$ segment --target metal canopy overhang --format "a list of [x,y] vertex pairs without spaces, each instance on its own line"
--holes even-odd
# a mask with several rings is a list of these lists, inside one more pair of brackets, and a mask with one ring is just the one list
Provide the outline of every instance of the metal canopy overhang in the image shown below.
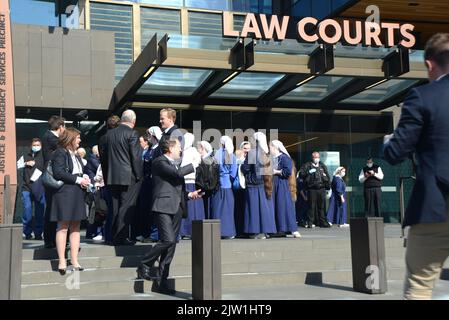
[[[146,102],[169,104],[209,105],[250,106],[266,108],[288,108],[334,110],[356,110],[379,111],[401,102],[409,89],[426,81],[427,73],[424,64],[414,61],[410,61],[410,71],[393,79],[402,80],[412,80],[409,86],[386,96],[381,102],[373,103],[369,100],[362,103],[347,103],[346,100],[360,93],[377,84],[392,79],[386,79],[382,67],[383,59],[372,59],[341,57],[335,57],[334,68],[322,75],[317,75],[316,80],[325,77],[350,77],[351,79],[317,101],[294,99],[280,99],[286,94],[297,88],[301,89],[311,76],[308,66],[309,56],[301,55],[254,53],[254,64],[245,70],[235,70],[232,65],[229,50],[216,50],[181,48],[166,48],[166,61],[156,61],[154,55],[156,37],[152,38],[141,54],[115,88],[110,110],[116,112],[127,103]],[[207,76],[195,87],[185,95],[177,95],[165,94],[158,90],[140,92],[142,87],[146,87],[147,80],[152,81],[161,66],[166,70],[176,70],[181,74],[188,74],[190,70],[202,70]],[[225,96],[221,93],[218,97],[213,93],[221,92],[225,84],[231,83],[241,75],[249,73],[282,77],[261,93],[253,97],[237,96]],[[142,76],[152,67],[156,67],[147,79]],[[171,89],[179,92],[175,82]],[[171,86],[169,82],[163,85]]]

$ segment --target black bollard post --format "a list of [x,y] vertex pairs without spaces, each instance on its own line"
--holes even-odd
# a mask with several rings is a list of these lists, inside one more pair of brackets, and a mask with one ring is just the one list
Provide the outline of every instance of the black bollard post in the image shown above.
[[351,246],[352,264],[353,286],[355,291],[371,294],[384,294],[387,290],[387,281],[385,253],[384,226],[383,218],[352,218],[350,221],[350,228]]
[[197,220],[192,222],[192,296],[194,300],[221,300],[221,229],[220,220]]
[[4,190],[2,190],[1,195],[2,199],[0,199],[3,202],[4,216],[6,224],[0,224],[0,300],[18,300],[21,296],[21,283],[22,261],[22,232],[23,228],[22,224],[12,224],[13,220],[13,210],[11,202],[11,194],[9,177],[8,174],[5,178]]

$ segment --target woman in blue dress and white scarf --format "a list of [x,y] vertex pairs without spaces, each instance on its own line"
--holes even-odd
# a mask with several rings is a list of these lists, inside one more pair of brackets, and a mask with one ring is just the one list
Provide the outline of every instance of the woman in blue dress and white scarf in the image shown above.
[[[290,190],[289,181],[292,175],[293,163],[288,152],[281,141],[277,140],[273,140],[270,144],[270,151],[273,157],[273,186],[274,188],[273,193],[274,209],[277,229],[278,233],[291,233],[296,238],[302,237],[298,231],[298,226],[296,222],[296,218],[295,205],[292,196],[292,190]],[[292,179],[296,179],[294,175]],[[296,194],[296,189],[294,191]]]
[[[205,220],[205,213],[203,199],[199,198],[197,199],[189,199],[187,202],[187,210],[188,214],[187,218],[183,219],[182,218],[180,234],[184,239],[190,239],[192,232],[192,221],[197,220]],[[184,147],[183,149],[181,167],[185,166],[192,163],[201,163],[201,157],[197,149],[193,147],[194,139],[194,134],[186,132],[183,137],[183,143]],[[187,192],[192,192],[196,191],[195,182],[196,170],[194,172],[185,176],[185,184]]]
[[253,135],[256,142],[255,149],[251,149],[241,168],[245,178],[246,185],[245,204],[244,227],[244,232],[248,234],[252,238],[266,239],[269,233],[273,234],[277,232],[274,213],[272,198],[273,187],[272,182],[272,169],[269,155],[269,151],[265,134],[258,132]]
[[346,169],[343,167],[338,167],[334,173],[334,176],[331,185],[332,193],[329,204],[329,208],[327,214],[327,219],[330,224],[336,224],[340,227],[349,227],[349,224],[346,223],[347,217],[346,189],[346,185],[343,179],[346,173]]
[[210,205],[211,205],[210,213],[212,219],[221,219],[221,234],[222,238],[234,238],[236,234],[234,215],[234,195],[232,189],[232,184],[236,178],[238,168],[236,158],[233,152],[234,148],[231,138],[227,136],[224,136],[220,138],[221,148],[215,153],[215,157],[219,165],[219,188],[212,196]]

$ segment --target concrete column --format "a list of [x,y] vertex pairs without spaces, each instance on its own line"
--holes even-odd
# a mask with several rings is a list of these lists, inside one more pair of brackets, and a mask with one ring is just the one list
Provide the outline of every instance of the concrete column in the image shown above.
[[193,222],[192,227],[192,295],[195,300],[221,300],[221,227],[220,220],[198,220]]

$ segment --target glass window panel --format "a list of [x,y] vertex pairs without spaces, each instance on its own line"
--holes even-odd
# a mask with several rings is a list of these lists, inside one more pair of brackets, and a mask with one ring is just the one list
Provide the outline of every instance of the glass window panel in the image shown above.
[[185,0],[185,7],[196,8],[214,9],[219,10],[230,10],[228,0]]
[[160,67],[150,77],[137,93],[138,94],[160,95],[183,96],[190,96],[203,82],[210,74],[210,70],[179,68]]
[[56,11],[55,6],[55,2],[48,0],[44,1],[32,0],[16,0],[10,1],[11,7],[10,6],[11,13],[11,21],[14,23],[31,24],[36,25],[55,26],[59,26],[59,20],[57,15],[55,15]]
[[314,101],[319,101],[323,99],[333,92],[341,87],[353,79],[349,77],[320,76],[300,86],[294,90],[279,98],[279,100],[291,100]]
[[406,80],[392,79],[378,85],[370,89],[364,91],[352,97],[341,102],[346,103],[376,104],[386,100],[403,91],[410,87],[418,82],[417,80]]
[[182,7],[183,5],[183,0],[163,0],[165,1],[157,0],[135,0],[135,2],[143,3],[144,4],[151,4],[169,6],[175,6]]
[[222,87],[214,93],[211,97],[230,98],[243,98],[256,99],[284,76],[285,75],[280,74],[262,73],[243,73],[237,76]]

